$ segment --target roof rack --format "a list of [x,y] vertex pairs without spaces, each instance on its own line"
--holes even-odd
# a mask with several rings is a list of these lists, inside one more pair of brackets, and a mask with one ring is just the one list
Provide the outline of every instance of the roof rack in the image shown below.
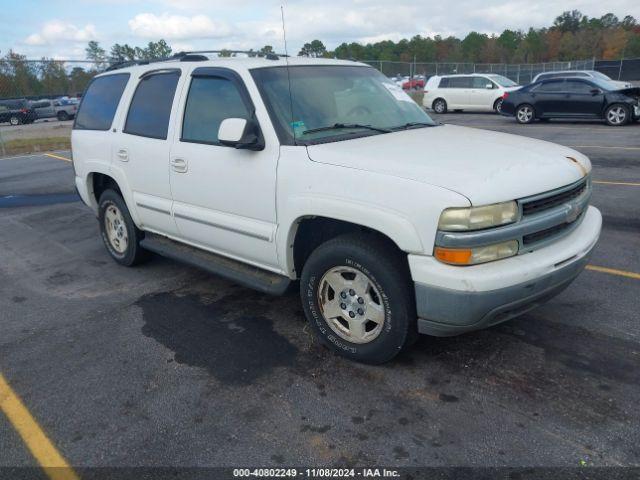
[[228,50],[212,50],[190,51],[182,51],[168,57],[150,60],[129,60],[115,63],[107,67],[105,71],[111,71],[132,66],[171,61],[179,61],[183,62],[192,61],[205,61],[211,59],[204,54],[216,54],[225,53],[234,55],[237,54],[244,54],[261,58],[265,58],[268,60],[278,60],[283,57],[288,57],[285,54],[271,53],[264,54],[258,51],[248,50]]

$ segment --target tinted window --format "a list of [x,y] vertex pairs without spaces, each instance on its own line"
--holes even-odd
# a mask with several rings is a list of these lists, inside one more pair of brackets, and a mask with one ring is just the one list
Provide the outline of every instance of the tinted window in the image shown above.
[[448,88],[449,86],[449,78],[443,78],[440,80],[439,87],[440,88]]
[[159,139],[166,139],[167,135],[170,115],[178,80],[180,75],[180,71],[171,71],[146,75],[139,82],[130,105],[124,130],[125,133]]
[[250,113],[241,96],[236,85],[228,79],[216,77],[194,77],[191,83],[185,109],[182,131],[182,140],[192,142],[218,144],[218,132],[220,124],[225,118],[250,118]]
[[597,88],[588,83],[582,81],[574,80],[568,80],[565,82],[565,86],[564,90],[569,92],[576,93],[581,93],[590,94],[591,90]]
[[111,126],[116,110],[125,87],[129,78],[129,73],[124,73],[98,77],[92,81],[83,97],[79,111],[76,117],[76,121],[74,125],[74,129],[99,130],[108,130]]
[[535,90],[537,92],[557,92],[564,91],[564,80],[557,80],[553,81],[549,81],[539,85]]
[[472,77],[454,77],[449,79],[450,81],[450,88],[471,88],[473,84],[473,82]]

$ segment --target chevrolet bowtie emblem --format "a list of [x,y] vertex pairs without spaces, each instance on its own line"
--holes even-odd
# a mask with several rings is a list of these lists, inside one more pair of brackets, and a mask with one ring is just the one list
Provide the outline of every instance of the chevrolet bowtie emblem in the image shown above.
[[567,156],[566,158],[574,164],[581,172],[583,176],[587,176],[587,172],[583,165],[577,160],[575,158]]

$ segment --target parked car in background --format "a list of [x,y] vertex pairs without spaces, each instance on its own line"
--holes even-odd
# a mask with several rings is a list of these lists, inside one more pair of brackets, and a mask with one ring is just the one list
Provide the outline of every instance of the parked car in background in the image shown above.
[[553,118],[580,118],[603,119],[611,126],[621,126],[640,118],[640,88],[617,89],[618,85],[612,82],[592,78],[588,79],[578,78],[555,78],[528,85],[514,92],[506,92],[504,96],[501,113],[514,116],[519,123],[524,124],[532,123],[535,119],[546,120]]
[[36,113],[26,99],[13,99],[11,100],[0,100],[0,123],[4,123],[7,122],[14,126],[24,124],[32,123],[37,117]]
[[425,77],[423,76],[415,76],[412,78],[410,78],[402,83],[402,87],[404,90],[419,89],[424,88],[425,86]]
[[67,98],[67,100],[60,99],[54,100],[45,99],[32,102],[32,107],[35,111],[38,119],[51,118],[56,118],[61,121],[69,120],[74,118],[77,111],[77,104],[70,102]]
[[612,83],[617,86],[618,89],[629,88],[633,87],[632,83],[621,81],[613,80],[606,75],[598,71],[590,70],[573,70],[571,71],[564,71],[544,72],[539,74],[534,77],[531,83],[535,83],[543,80],[547,80],[555,78],[580,78],[607,81]]
[[447,336],[491,326],[529,311],[562,291],[584,269],[601,231],[601,213],[589,204],[591,192],[591,164],[587,157],[571,148],[528,138],[434,122],[404,91],[377,70],[365,64],[329,59],[291,58],[288,62],[262,58],[230,58],[193,61],[168,61],[110,71],[93,78],[85,94],[71,135],[75,184],[82,199],[96,213],[106,250],[117,263],[128,267],[143,260],[149,250],[187,262],[264,292],[282,294],[291,286],[297,286],[310,328],[325,345],[348,358],[369,363],[387,362],[414,341],[418,333]]
[[455,75],[435,76],[430,78],[424,89],[423,106],[438,113],[445,113],[450,110],[483,111],[494,111],[499,113],[501,109],[503,94],[521,88],[518,84],[503,76],[495,74],[457,74]]

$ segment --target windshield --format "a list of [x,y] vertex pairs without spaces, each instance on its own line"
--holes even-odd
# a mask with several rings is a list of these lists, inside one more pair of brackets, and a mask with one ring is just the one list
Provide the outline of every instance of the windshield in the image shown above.
[[606,75],[602,73],[597,71],[593,71],[592,73],[593,77],[601,80],[612,81],[612,79]]
[[597,85],[597,86],[606,91],[613,91],[621,89],[611,80],[607,78],[607,79],[594,78],[590,80],[593,81],[591,82]]
[[508,78],[501,75],[490,75],[489,78],[503,87],[509,87],[518,86],[518,84]]
[[[261,68],[251,72],[264,100],[282,143],[291,145],[319,143],[387,133],[391,130],[432,126],[437,125],[401,88],[374,68],[358,66],[309,65],[303,66]],[[291,85],[291,97],[289,93],[289,77]]]

